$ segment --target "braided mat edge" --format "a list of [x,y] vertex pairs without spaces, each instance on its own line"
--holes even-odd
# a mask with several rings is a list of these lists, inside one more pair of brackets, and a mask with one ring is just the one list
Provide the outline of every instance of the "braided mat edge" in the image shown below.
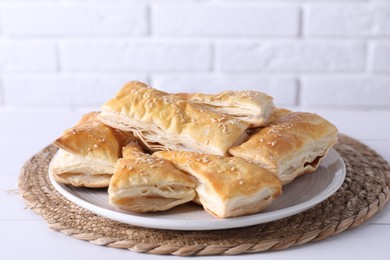
[[209,231],[181,231],[152,229],[133,226],[108,220],[78,206],[67,200],[54,189],[49,180],[47,172],[50,161],[57,149],[52,144],[36,154],[23,166],[19,179],[19,193],[25,200],[29,208],[40,215],[47,221],[50,228],[75,238],[88,241],[94,244],[116,248],[122,248],[137,252],[156,254],[189,255],[231,255],[260,252],[268,250],[279,250],[294,246],[302,245],[311,241],[318,241],[358,226],[373,216],[383,208],[390,197],[390,166],[383,158],[370,148],[356,140],[341,134],[335,148],[344,160],[347,170],[347,176],[341,188],[331,197],[314,207],[299,214],[273,222],[247,227],[233,229]]

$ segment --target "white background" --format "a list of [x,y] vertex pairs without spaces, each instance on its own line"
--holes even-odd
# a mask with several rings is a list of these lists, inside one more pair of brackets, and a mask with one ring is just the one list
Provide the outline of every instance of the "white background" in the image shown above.
[[[390,1],[370,0],[128,0],[0,0],[0,230],[0,259],[153,259],[178,258],[171,256],[157,256],[97,246],[48,229],[45,221],[26,207],[17,192],[17,179],[23,162],[60,135],[63,130],[71,126],[86,112],[98,108],[116,92],[127,80],[138,80],[148,82],[153,86],[171,92],[195,91],[202,92],[216,92],[226,89],[253,89],[263,91],[273,96],[277,105],[318,113],[333,122],[342,132],[360,140],[379,152],[386,160],[390,160]],[[322,241],[282,251],[232,257],[228,259],[390,259],[390,208],[388,204],[377,216],[355,229]],[[205,257],[201,259],[218,259],[226,257]]]
[[76,108],[90,106],[98,107],[118,90],[126,81],[133,80],[145,81],[158,88],[171,92],[188,91],[217,92],[223,89],[254,89],[264,91],[273,96],[277,105],[304,108],[317,107],[390,109],[390,1],[362,0],[163,0],[34,0],[0,0],[0,107],[55,107]]

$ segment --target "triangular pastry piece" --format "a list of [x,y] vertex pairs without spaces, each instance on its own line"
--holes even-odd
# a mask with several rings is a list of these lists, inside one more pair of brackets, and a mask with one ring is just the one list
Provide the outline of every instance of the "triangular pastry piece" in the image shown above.
[[226,154],[229,147],[239,144],[247,138],[246,130],[249,124],[228,115],[223,114],[211,111],[206,108],[194,103],[188,102],[169,94],[149,87],[143,83],[134,81],[127,84],[118,92],[116,96],[105,104],[102,108],[102,113],[98,116],[102,122],[112,127],[127,131],[131,131],[147,145],[151,151],[162,150],[183,150],[222,155]]
[[193,200],[195,196],[194,188],[195,184],[192,178],[172,165],[169,161],[146,154],[137,146],[130,145],[123,148],[123,158],[118,160],[116,171],[112,178],[108,191],[110,204],[121,209],[134,212],[145,212],[164,211],[176,206]]
[[229,151],[233,156],[241,157],[262,167],[277,175],[283,185],[287,184],[303,173],[309,173],[315,171],[318,167],[322,159],[333,145],[337,142],[337,128],[332,124],[323,118],[316,114],[300,112],[291,112],[280,118],[251,136],[247,141],[240,145],[229,149]]
[[182,93],[176,94],[176,96],[194,103],[200,104],[206,107],[210,110],[220,113],[229,115],[245,122],[249,123],[251,128],[263,126],[267,124],[274,109],[273,98],[261,92],[253,91],[225,91],[214,95],[213,94],[193,93]]
[[95,188],[108,187],[111,177],[115,170],[116,162],[121,156],[122,147],[129,142],[136,142],[136,139],[132,133],[118,130],[105,125],[97,119],[98,112],[92,112],[83,116],[82,118],[74,127],[67,130],[58,139],[54,141],[55,145],[60,148],[57,154],[51,164],[51,173],[57,181],[75,186],[82,186]]
[[217,217],[222,218],[234,217],[256,213],[264,209],[282,193],[280,181],[271,173],[243,159],[235,157],[225,157],[214,155],[199,154],[194,152],[172,151],[160,151],[153,154],[156,156],[170,161],[178,168],[192,175],[197,181],[196,190],[199,201],[208,212]]

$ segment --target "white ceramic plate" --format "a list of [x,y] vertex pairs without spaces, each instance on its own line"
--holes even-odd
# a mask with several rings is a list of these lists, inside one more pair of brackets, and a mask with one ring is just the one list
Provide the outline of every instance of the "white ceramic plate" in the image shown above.
[[152,228],[178,230],[212,230],[234,228],[248,226],[272,221],[280,219],[296,214],[312,207],[326,199],[336,192],[342,184],[345,178],[346,172],[345,165],[342,159],[336,151],[332,149],[324,159],[316,172],[304,175],[296,179],[291,183],[283,187],[283,194],[276,200],[264,211],[260,213],[252,215],[226,219],[217,219],[204,211],[202,207],[193,203],[185,204],[164,212],[139,214],[127,212],[117,209],[108,203],[108,198],[107,189],[97,189],[79,188],[62,184],[50,177],[51,182],[58,192],[71,201],[80,206],[106,218],[133,225]]

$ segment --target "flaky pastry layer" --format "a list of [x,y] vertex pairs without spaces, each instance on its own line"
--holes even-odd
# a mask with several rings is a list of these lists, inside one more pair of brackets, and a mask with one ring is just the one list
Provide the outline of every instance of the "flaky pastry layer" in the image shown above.
[[141,82],[130,82],[123,87],[116,96],[105,104],[102,108],[102,112],[99,116],[100,121],[108,125],[126,131],[131,131],[145,143],[151,150],[164,149],[198,151],[198,152],[224,155],[231,146],[239,143],[246,139],[247,135],[245,131],[248,128],[249,124],[230,116],[211,111],[202,106],[185,101],[174,96],[149,87]]
[[316,114],[299,112],[291,112],[280,118],[251,136],[247,141],[240,145],[229,149],[229,151],[233,156],[241,157],[262,167],[276,174],[284,186],[301,174],[315,171],[320,163],[321,159],[325,156],[328,151],[337,141],[337,128],[332,124],[323,118]]
[[123,152],[124,158],[118,160],[116,171],[111,180],[108,191],[110,204],[121,209],[136,212],[146,212],[163,211],[184,203],[191,201],[195,196],[194,183],[190,176],[176,168],[168,161],[144,153],[137,147],[130,145],[123,148]]
[[162,151],[154,153],[155,156],[171,161],[177,168],[190,174],[196,178],[197,182],[196,189],[197,195],[197,199],[210,214],[222,218],[234,217],[256,213],[265,208],[282,193],[280,181],[270,172],[246,161],[240,158],[201,154],[193,152],[173,151]]
[[85,158],[71,153],[60,148],[50,165],[51,175],[59,182],[79,187],[84,187],[97,188],[108,187],[112,175],[115,171],[116,165],[111,163],[98,160],[94,160]]
[[220,113],[229,115],[250,124],[250,127],[257,127],[266,125],[274,109],[273,98],[263,93],[255,91],[225,91],[214,95],[198,93],[180,93],[175,95],[181,98],[204,106],[205,106],[210,110]]

